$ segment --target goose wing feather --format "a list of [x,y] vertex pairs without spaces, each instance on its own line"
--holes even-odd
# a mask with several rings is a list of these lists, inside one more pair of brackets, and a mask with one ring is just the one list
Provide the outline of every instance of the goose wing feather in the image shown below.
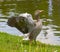
[[16,27],[18,29],[23,33],[28,33],[29,32],[34,28],[35,24],[31,14],[25,13],[20,14],[18,17],[13,17],[9,18],[7,24],[8,22],[8,25],[12,27]]

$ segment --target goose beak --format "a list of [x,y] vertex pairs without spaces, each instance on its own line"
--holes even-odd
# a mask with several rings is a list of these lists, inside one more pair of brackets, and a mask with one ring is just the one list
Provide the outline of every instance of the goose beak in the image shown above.
[[45,10],[40,10],[40,13],[44,11]]

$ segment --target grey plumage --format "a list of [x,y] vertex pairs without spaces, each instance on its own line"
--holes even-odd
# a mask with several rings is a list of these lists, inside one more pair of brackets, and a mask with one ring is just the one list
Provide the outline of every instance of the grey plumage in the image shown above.
[[12,27],[15,27],[23,33],[25,34],[26,33],[30,34],[29,35],[29,39],[32,40],[36,40],[36,38],[40,32],[42,28],[42,21],[38,18],[40,18],[39,15],[43,10],[36,10],[35,13],[35,19],[37,20],[33,20],[32,15],[27,13],[20,14],[19,16],[15,17],[13,17],[9,18],[7,24]]

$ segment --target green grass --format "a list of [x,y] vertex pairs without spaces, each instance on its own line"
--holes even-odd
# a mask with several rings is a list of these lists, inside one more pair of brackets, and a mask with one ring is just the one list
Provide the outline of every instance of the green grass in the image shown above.
[[54,52],[55,51],[60,52],[60,46],[54,46],[43,44],[39,42],[38,41],[36,45],[34,42],[31,44],[30,45],[29,41],[25,41],[21,40],[24,38],[21,37],[12,35],[5,33],[0,32],[0,52]]

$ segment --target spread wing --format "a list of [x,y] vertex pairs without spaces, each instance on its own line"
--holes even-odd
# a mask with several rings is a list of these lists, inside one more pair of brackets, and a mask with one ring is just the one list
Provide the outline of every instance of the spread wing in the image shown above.
[[32,14],[24,13],[22,14],[21,14],[17,17],[13,17],[9,18],[7,24],[12,27],[15,27],[23,33],[28,33],[28,32],[32,31],[32,30],[34,27],[35,26],[34,21],[31,15]]

